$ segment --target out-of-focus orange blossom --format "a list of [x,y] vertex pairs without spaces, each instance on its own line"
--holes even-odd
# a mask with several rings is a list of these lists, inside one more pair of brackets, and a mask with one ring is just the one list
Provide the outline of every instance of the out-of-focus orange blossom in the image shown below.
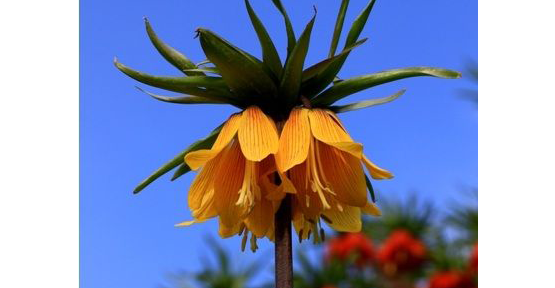
[[362,233],[346,233],[330,240],[327,247],[327,257],[329,260],[336,259],[343,261],[348,260],[351,256],[358,267],[370,264],[374,256],[374,248],[371,239]]
[[401,229],[400,229],[393,232],[385,241],[378,251],[376,257],[380,267],[385,275],[392,277],[400,273],[411,271],[421,266],[424,262],[426,258],[426,248],[423,242],[416,238],[409,232]]
[[444,271],[442,272],[438,272],[433,275],[430,279],[428,288],[478,288],[474,281],[470,275],[461,271]]

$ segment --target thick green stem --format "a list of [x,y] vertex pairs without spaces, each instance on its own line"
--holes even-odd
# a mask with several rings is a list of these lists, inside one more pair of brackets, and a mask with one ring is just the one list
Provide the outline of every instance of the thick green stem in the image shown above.
[[291,198],[289,194],[287,194],[275,215],[275,280],[276,288],[293,288],[293,272],[292,251],[291,218],[292,220]]

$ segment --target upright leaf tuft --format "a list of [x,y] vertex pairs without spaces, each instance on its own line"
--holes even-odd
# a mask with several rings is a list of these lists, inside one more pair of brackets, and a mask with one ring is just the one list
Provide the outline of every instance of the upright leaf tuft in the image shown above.
[[[311,98],[319,93],[332,83],[335,78],[341,69],[345,61],[350,53],[347,53],[330,65],[325,71],[321,73],[312,81],[303,87],[303,94],[308,97]],[[376,0],[371,0],[357,17],[350,28],[345,44],[346,49],[355,43],[360,35],[366,23],[370,13]]]
[[199,36],[202,48],[210,61],[216,65],[225,81],[231,90],[237,94],[250,99],[256,102],[257,97],[277,97],[277,88],[275,83],[269,75],[269,72],[261,61],[244,51],[236,47],[210,30],[198,28],[197,32]]
[[286,63],[283,74],[280,86],[280,94],[290,106],[295,105],[298,98],[302,80],[303,68],[310,42],[310,38],[316,15],[316,12],[315,14],[306,27],[299,39]]
[[342,30],[347,9],[349,4],[349,0],[342,0],[342,2],[337,17],[331,44],[330,49],[328,56],[329,57],[333,57],[336,51],[337,46],[339,41]]
[[249,0],[245,0],[245,4],[252,24],[258,37],[259,41],[261,45],[263,57],[263,61],[273,73],[276,78],[280,77],[283,68],[277,51],[274,44],[267,31],[260,20],[255,13],[250,4]]
[[296,39],[293,28],[288,15],[283,5],[280,0],[272,0],[272,1],[282,15],[284,19],[286,30],[288,41],[288,45],[287,49],[288,53],[288,58],[292,52],[296,43]]

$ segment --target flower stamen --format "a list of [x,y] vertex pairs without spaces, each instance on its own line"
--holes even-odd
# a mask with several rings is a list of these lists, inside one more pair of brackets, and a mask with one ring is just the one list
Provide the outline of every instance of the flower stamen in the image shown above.
[[255,198],[260,199],[261,195],[260,188],[257,182],[257,164],[253,161],[246,160],[245,167],[245,173],[243,183],[241,188],[238,192],[240,195],[236,205],[242,206],[247,208],[247,214],[251,211],[255,204]]
[[307,173],[307,180],[311,185],[311,190],[317,193],[322,203],[322,204],[325,209],[330,209],[331,207],[327,201],[324,192],[327,192],[333,195],[335,194],[327,187],[322,182],[320,178],[323,178],[324,181],[322,170],[320,169],[319,164],[316,158],[315,148],[316,144],[313,138],[311,144],[309,148],[309,154],[307,160],[307,169],[309,173]]

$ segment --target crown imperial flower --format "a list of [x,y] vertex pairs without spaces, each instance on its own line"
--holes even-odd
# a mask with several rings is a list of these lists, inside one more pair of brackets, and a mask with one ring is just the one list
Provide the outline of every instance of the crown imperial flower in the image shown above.
[[194,219],[177,225],[186,226],[218,217],[221,237],[243,234],[243,249],[249,233],[251,234],[251,249],[256,250],[256,239],[264,237],[274,239],[275,216],[284,199],[291,199],[293,222],[300,239],[307,239],[312,234],[316,240],[323,237],[320,218],[337,231],[356,232],[361,230],[361,214],[380,215],[379,209],[366,196],[368,190],[373,201],[375,197],[370,180],[365,174],[363,164],[373,179],[390,179],[392,174],[371,162],[363,153],[362,145],[353,141],[336,114],[360,109],[393,101],[406,91],[402,90],[390,96],[343,105],[335,104],[350,95],[378,85],[410,77],[427,76],[446,78],[460,78],[460,73],[451,70],[428,67],[415,67],[396,69],[340,80],[338,74],[350,53],[367,40],[359,38],[375,2],[370,0],[349,29],[343,48],[337,53],[337,47],[349,1],[343,0],[334,31],[328,58],[304,68],[316,15],[312,17],[299,37],[296,37],[286,11],[280,0],[271,0],[284,18],[287,35],[287,53],[283,63],[269,34],[249,2],[245,0],[246,8],[262,49],[261,60],[239,48],[208,29],[199,28],[196,32],[207,60],[196,64],[184,55],[161,40],[145,17],[146,31],[153,45],[164,58],[184,75],[174,77],[156,76],[134,70],[114,60],[116,67],[131,78],[150,86],[179,93],[175,96],[164,96],[138,89],[157,100],[177,104],[229,104],[240,110],[205,138],[195,142],[140,183],[133,193],[138,193],[159,177],[176,168],[172,181],[192,170],[199,171],[189,190],[188,204]]

